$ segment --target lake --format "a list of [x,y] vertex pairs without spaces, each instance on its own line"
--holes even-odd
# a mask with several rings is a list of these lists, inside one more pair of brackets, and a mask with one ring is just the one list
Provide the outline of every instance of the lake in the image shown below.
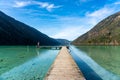
[[45,76],[57,55],[59,51],[60,50],[45,49],[41,49],[37,48],[34,46],[0,46],[0,80],[43,80]]
[[92,79],[93,80],[120,80],[120,46],[72,46],[71,49],[71,54],[77,63],[79,67],[80,68],[81,68],[84,74],[84,75],[87,79],[88,80]]
[[[44,78],[50,67],[54,61],[56,57],[59,52],[59,50],[51,49],[37,48],[34,46],[0,46],[0,80],[39,80],[44,80]],[[79,68],[80,68],[86,79],[87,80],[120,80],[120,46],[70,46],[70,53],[76,62]]]

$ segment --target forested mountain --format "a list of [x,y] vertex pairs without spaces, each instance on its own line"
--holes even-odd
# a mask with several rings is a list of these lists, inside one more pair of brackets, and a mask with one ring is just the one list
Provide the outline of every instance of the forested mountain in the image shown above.
[[0,11],[0,45],[36,45],[39,41],[40,45],[60,45],[60,43],[56,40],[52,38],[51,38],[35,29],[19,21],[18,21],[11,17],[7,15]]
[[65,39],[56,39],[57,41],[61,43],[61,45],[70,45],[70,41]]

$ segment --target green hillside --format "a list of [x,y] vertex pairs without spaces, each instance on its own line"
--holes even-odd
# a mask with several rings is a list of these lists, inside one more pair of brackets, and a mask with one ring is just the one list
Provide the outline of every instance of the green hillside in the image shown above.
[[86,33],[74,40],[72,43],[76,45],[120,45],[120,12],[117,13],[112,15],[103,20],[96,25],[96,26]]

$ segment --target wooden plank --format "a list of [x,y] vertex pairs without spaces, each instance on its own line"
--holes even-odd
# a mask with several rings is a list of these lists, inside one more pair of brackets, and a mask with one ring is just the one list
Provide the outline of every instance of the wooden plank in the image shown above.
[[73,59],[65,46],[63,46],[58,55],[56,59],[51,67],[51,68],[47,74],[45,78],[45,80],[85,80],[85,79],[82,73]]

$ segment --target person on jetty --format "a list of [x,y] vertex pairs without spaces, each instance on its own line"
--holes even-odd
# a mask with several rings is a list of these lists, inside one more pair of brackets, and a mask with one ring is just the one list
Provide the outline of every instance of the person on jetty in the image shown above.
[[37,48],[41,47],[40,46],[40,42],[37,43]]

